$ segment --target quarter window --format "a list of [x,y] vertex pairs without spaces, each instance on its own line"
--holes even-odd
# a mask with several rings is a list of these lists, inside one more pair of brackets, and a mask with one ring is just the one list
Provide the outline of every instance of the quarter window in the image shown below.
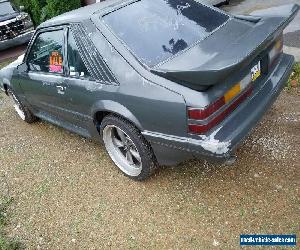
[[63,54],[64,34],[64,30],[58,30],[52,31],[42,33],[38,35],[33,44],[27,60],[28,64],[30,70],[42,72],[55,73],[63,73]]
[[72,77],[89,78],[90,78],[90,75],[80,55],[79,51],[72,33],[70,32],[69,31],[68,44],[68,60],[70,76]]

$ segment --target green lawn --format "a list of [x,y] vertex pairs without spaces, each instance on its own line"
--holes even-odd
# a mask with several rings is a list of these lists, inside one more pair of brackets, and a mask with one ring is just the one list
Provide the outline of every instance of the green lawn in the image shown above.
[[9,206],[11,205],[12,199],[8,198],[4,198],[0,200],[0,249],[3,250],[18,250],[22,248],[19,242],[15,241],[14,239],[10,239],[6,236],[5,229],[4,229],[8,222]]

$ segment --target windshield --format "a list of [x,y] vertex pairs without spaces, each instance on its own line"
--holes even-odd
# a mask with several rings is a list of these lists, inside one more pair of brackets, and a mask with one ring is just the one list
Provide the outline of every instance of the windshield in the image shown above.
[[0,2],[0,15],[2,15],[11,14],[16,12],[10,2],[6,1],[7,2]]
[[142,62],[151,67],[167,59],[206,37],[217,28],[228,20],[228,16],[192,0],[140,0],[126,6],[108,14],[103,17],[104,21],[112,30],[129,48]]

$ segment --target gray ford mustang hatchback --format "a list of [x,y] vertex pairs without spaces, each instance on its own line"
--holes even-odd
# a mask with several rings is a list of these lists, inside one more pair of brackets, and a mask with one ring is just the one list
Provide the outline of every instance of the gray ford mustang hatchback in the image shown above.
[[186,160],[195,159],[205,159],[223,162],[232,159],[235,149],[262,117],[275,100],[289,77],[294,61],[292,56],[283,53],[283,30],[291,21],[299,10],[299,5],[287,5],[258,12],[251,16],[233,16],[213,7],[191,0],[132,0],[128,1],[112,0],[89,6],[67,13],[45,22],[38,27],[29,45],[25,55],[0,71],[0,87],[14,100],[17,113],[25,121],[32,124],[38,117],[86,137],[102,141],[112,160],[125,175],[136,180],[145,180],[160,165],[174,165]]

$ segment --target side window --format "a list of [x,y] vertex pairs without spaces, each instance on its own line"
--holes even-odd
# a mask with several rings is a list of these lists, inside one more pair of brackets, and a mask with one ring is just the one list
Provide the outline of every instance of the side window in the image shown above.
[[64,29],[60,30],[52,31],[42,33],[38,35],[33,44],[30,52],[27,59],[27,62],[30,70],[42,72],[59,73],[63,73],[63,55],[64,33]]
[[68,60],[70,76],[72,77],[89,78],[90,78],[90,75],[80,55],[79,51],[72,33],[70,32],[69,31],[68,44]]

